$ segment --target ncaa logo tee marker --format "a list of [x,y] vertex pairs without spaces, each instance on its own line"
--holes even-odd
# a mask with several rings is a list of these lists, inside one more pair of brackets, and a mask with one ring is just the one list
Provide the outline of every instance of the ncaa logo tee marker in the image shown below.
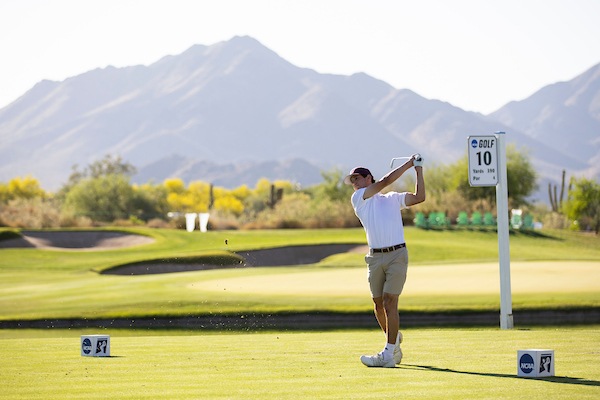
[[81,335],[81,356],[102,357],[110,357],[110,335]]
[[546,350],[532,349],[530,350],[519,350],[517,354],[517,375],[521,377],[545,377],[554,376],[555,373],[554,368],[554,350]]

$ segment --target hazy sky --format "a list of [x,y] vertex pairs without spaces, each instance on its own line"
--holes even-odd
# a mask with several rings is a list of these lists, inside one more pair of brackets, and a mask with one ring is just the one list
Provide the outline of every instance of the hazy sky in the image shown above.
[[293,64],[323,73],[350,74],[362,71],[397,88],[408,88],[427,98],[446,101],[466,110],[490,113],[510,101],[526,98],[545,85],[572,79],[600,62],[600,0],[208,0],[0,0],[0,108],[9,104],[43,79],[60,81],[93,69],[110,65],[118,67],[141,64],[148,65],[167,55],[179,54],[195,44],[209,45],[243,35],[251,36]]

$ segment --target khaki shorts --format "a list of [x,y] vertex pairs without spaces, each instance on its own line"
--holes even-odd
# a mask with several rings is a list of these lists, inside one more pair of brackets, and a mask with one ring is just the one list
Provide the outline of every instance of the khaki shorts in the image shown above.
[[408,257],[408,252],[406,246],[397,250],[387,253],[374,253],[370,252],[364,257],[368,267],[368,279],[372,296],[374,298],[382,297],[384,293],[401,295],[407,277]]

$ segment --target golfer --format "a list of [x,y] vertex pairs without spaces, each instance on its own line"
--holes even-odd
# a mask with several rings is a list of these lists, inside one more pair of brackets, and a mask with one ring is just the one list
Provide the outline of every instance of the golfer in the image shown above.
[[[350,200],[355,212],[365,230],[370,252],[364,257],[368,267],[368,279],[374,305],[375,316],[386,337],[386,344],[382,351],[375,355],[361,357],[362,363],[370,367],[393,367],[401,362],[402,356],[400,345],[402,338],[399,328],[398,300],[406,279],[408,263],[408,255],[405,241],[401,210],[423,202],[425,198],[425,187],[422,168],[423,159],[417,154],[376,182],[369,170],[363,167],[356,167],[344,179],[344,183],[353,185],[354,191]],[[415,166],[416,180],[414,193],[404,192],[400,193],[392,191],[382,194],[382,190],[402,176],[409,169]]]

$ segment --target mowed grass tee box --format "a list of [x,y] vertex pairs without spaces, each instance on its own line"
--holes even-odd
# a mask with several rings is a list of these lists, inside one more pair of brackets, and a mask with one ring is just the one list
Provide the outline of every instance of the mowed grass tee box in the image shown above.
[[[80,335],[95,332],[90,330],[0,331],[0,377],[3,383],[0,399],[33,398],[56,399],[78,398],[95,399],[113,398],[224,399],[373,399],[390,398],[461,399],[597,399],[600,379],[600,366],[597,361],[597,345],[600,341],[600,326],[574,328],[560,327],[502,330],[497,328],[475,329],[404,329],[403,362],[396,368],[366,368],[359,360],[360,355],[379,351],[383,339],[379,329],[319,332],[240,332],[204,333],[196,331],[105,330],[111,339],[111,357],[81,357],[80,352]],[[547,348],[555,350],[555,376],[538,379],[517,377],[517,350],[526,348]]]

